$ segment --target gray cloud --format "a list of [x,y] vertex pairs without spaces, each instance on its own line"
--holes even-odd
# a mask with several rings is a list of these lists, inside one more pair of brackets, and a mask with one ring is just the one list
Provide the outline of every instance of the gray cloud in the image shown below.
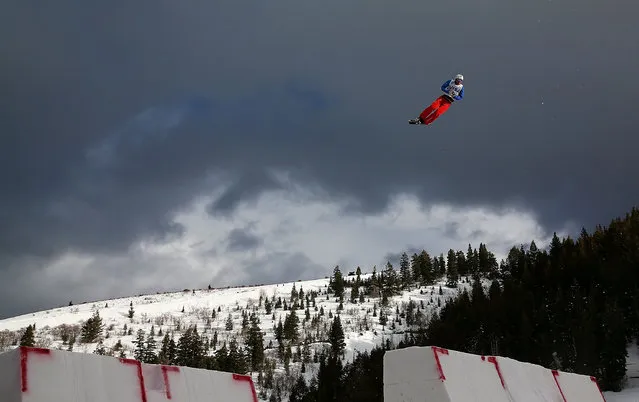
[[1,308],[0,318],[21,314],[45,308],[53,308],[67,305],[70,301],[76,304],[112,298],[163,291],[178,291],[186,287],[198,286],[202,288],[206,287],[206,280],[195,280],[181,260],[161,257],[150,257],[142,258],[102,255],[98,260],[90,261],[70,260],[62,267],[55,268],[55,274],[41,272],[42,266],[49,261],[41,258],[22,258],[5,267],[1,276],[9,279],[9,283],[2,281],[0,297]]
[[[263,256],[248,260],[239,268],[236,266],[225,269],[213,278],[214,283],[237,283],[238,280],[248,284],[261,284],[291,282],[292,281],[314,279],[328,274],[327,268],[316,263],[311,260],[304,254],[300,252],[271,252]],[[228,278],[234,278],[231,282]]]
[[231,231],[228,237],[228,241],[227,250],[232,251],[245,251],[254,249],[259,246],[262,242],[260,238],[248,230],[244,229],[236,228]]
[[214,215],[227,215],[233,212],[233,211],[241,201],[253,200],[265,190],[269,189],[282,188],[281,184],[268,172],[251,170],[244,173],[234,182],[228,188],[221,197],[217,199],[207,207],[208,212]]
[[[394,269],[399,269],[400,262],[401,258],[403,252],[406,252],[410,260],[413,254],[419,254],[424,248],[413,247],[409,247],[404,250],[400,251],[391,251],[386,254],[383,259],[384,263],[389,262],[396,268]],[[385,265],[378,268],[383,269]]]
[[[639,65],[639,28],[633,19],[639,5],[626,3],[623,14],[607,3],[590,1],[534,2],[517,8],[505,0],[485,3],[461,0],[441,4],[412,1],[400,9],[389,9],[383,1],[302,3],[287,0],[279,6],[238,4],[185,6],[174,2],[120,2],[116,5],[42,3],[36,8],[17,2],[3,5],[0,14],[0,50],[5,56],[0,69],[0,176],[0,266],[30,258],[48,259],[70,249],[107,253],[125,250],[135,239],[180,235],[182,228],[171,223],[170,214],[195,197],[235,180],[223,197],[210,208],[211,213],[230,214],[237,205],[280,185],[264,172],[267,167],[291,169],[298,180],[321,187],[332,197],[353,197],[355,209],[365,213],[382,209],[394,191],[413,191],[426,201],[500,206],[512,203],[532,208],[549,231],[570,219],[590,227],[626,211],[639,196],[639,187],[630,185],[639,173],[639,166],[634,162],[639,118],[633,109],[639,98],[639,85],[633,77]],[[405,123],[439,94],[439,84],[457,71],[466,74],[466,97],[431,127],[414,127]],[[2,284],[40,269],[42,264],[21,264],[25,268],[14,272],[4,268]],[[210,181],[211,174],[221,174],[225,181]]]

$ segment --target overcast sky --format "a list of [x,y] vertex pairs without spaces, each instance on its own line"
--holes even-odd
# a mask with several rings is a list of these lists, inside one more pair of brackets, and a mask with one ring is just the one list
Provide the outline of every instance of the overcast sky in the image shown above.
[[[639,93],[638,3],[629,1],[543,0],[517,5],[508,0],[425,2],[340,1],[212,2],[133,1],[108,2],[28,2],[15,0],[0,5],[0,239],[0,318],[75,302],[164,290],[308,279],[328,275],[338,263],[346,272],[359,265],[366,271],[402,251],[427,249],[432,255],[485,242],[500,256],[512,246],[534,240],[541,246],[553,232],[574,233],[583,226],[590,229],[628,211],[639,197],[639,165],[633,161],[639,141],[637,134]],[[458,72],[465,75],[465,97],[430,127],[406,124],[440,94],[440,84]]]

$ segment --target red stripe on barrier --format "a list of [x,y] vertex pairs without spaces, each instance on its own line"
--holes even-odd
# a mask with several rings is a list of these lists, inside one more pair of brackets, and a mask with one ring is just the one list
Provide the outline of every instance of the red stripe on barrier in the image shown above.
[[559,377],[559,372],[556,370],[551,370],[556,384],[564,401],[564,402],[568,402],[567,401],[563,393],[563,391],[557,379],[558,375]]
[[237,381],[245,381],[249,383],[252,393],[253,402],[259,402],[257,396],[256,389],[255,391],[254,383],[251,376],[247,375],[242,375],[233,373],[233,379]]
[[50,355],[51,351],[45,348],[27,347],[22,346],[20,349],[21,378],[22,392],[27,392],[28,388],[28,381],[27,383],[28,375],[28,354],[33,353],[43,355]]
[[[496,357],[494,356],[489,356],[487,359],[487,361],[493,364],[494,364],[500,380],[503,388],[505,389],[506,388],[505,384],[500,368],[499,364]],[[483,355],[482,358],[483,360]]]
[[146,388],[144,382],[144,375],[143,377],[141,362],[133,359],[120,358],[120,363],[126,364],[133,365],[137,367],[137,375],[140,387],[140,394],[142,402],[147,402]]
[[164,383],[165,387],[165,391],[167,398],[168,399],[172,399],[168,374],[169,371],[174,372],[178,372],[180,371],[179,367],[175,366],[170,366],[162,365],[161,368]]
[[592,380],[595,384],[601,396],[603,401],[606,402],[606,400],[602,392],[597,380],[594,376],[590,376],[591,382]]
[[443,348],[433,346],[432,348],[436,362],[440,380],[444,381],[446,378],[444,374],[440,359],[438,353],[444,354],[447,355],[449,354],[448,350]]

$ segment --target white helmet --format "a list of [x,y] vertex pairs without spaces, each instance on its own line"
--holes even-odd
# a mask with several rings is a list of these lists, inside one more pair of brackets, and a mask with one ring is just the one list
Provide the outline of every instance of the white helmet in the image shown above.
[[458,74],[456,75],[455,75],[454,79],[456,80],[458,79],[463,81],[464,79],[463,75],[462,74]]

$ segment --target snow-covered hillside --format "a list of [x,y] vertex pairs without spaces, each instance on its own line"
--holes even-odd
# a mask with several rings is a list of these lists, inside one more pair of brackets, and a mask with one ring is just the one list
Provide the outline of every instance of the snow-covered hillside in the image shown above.
[[[276,364],[275,373],[283,378],[296,378],[300,372],[301,362],[293,357],[286,375],[283,363],[277,357],[277,344],[275,328],[280,320],[284,322],[294,299],[302,303],[296,310],[299,321],[300,340],[304,340],[309,335],[312,340],[309,345],[312,353],[328,348],[327,340],[333,317],[339,312],[346,344],[344,359],[349,362],[357,352],[366,351],[384,343],[396,344],[405,336],[407,307],[410,301],[414,309],[411,315],[414,322],[425,320],[464,289],[470,289],[469,278],[461,278],[457,288],[448,288],[443,279],[430,286],[415,286],[390,297],[386,307],[381,307],[382,298],[378,295],[362,295],[351,300],[351,288],[347,285],[343,297],[343,308],[339,310],[340,302],[329,288],[329,278],[278,284],[217,289],[188,289],[178,292],[146,295],[77,304],[0,320],[0,352],[16,346],[28,325],[35,325],[36,346],[94,354],[99,343],[80,343],[80,327],[97,312],[104,326],[102,343],[107,353],[132,357],[136,346],[134,342],[140,329],[146,336],[152,331],[159,349],[164,334],[170,333],[176,341],[189,326],[196,325],[200,335],[212,339],[217,331],[217,342],[207,350],[210,355],[233,339],[244,347],[242,331],[243,312],[255,312],[259,318],[267,357]],[[619,393],[605,393],[609,402],[639,402],[639,387]],[[631,349],[629,367],[634,375],[639,357],[639,349]],[[316,372],[317,363],[312,362],[305,366],[308,379]],[[69,333],[76,333],[76,343],[69,345]],[[343,278],[348,282],[355,281],[356,275],[349,274]],[[363,273],[359,276],[362,282],[370,278],[372,274]],[[267,312],[265,305],[267,298],[272,304],[271,313]],[[381,315],[386,315],[386,325],[379,324]],[[258,373],[252,373],[259,392]],[[116,352],[111,350],[117,343],[123,346]],[[226,330],[231,315],[232,330]]]
[[[363,290],[355,300],[351,300],[351,287],[345,288],[340,311],[340,301],[329,288],[329,278],[280,284],[217,289],[186,289],[179,292],[147,295],[92,302],[62,307],[0,320],[0,350],[14,347],[28,325],[35,325],[36,346],[94,353],[98,343],[80,343],[80,326],[98,312],[104,326],[103,345],[107,352],[120,342],[123,347],[113,354],[133,357],[138,330],[143,330],[146,337],[152,330],[158,346],[166,333],[172,334],[176,342],[185,329],[195,324],[199,334],[211,340],[217,331],[217,343],[209,347],[209,355],[234,338],[242,347],[245,339],[241,336],[243,312],[256,312],[264,335],[263,340],[267,357],[275,358],[278,343],[275,336],[275,328],[281,319],[283,323],[294,299],[301,303],[296,310],[299,321],[299,339],[303,341],[308,335],[312,340],[309,346],[313,353],[329,348],[328,335],[334,316],[339,313],[346,345],[344,359],[349,362],[357,352],[366,351],[385,342],[395,346],[404,336],[408,302],[415,308],[410,314],[415,322],[425,320],[459,292],[470,287],[467,279],[462,278],[457,288],[448,288],[443,281],[430,286],[414,286],[388,298],[387,306],[382,308],[382,297],[377,294],[365,296]],[[298,359],[292,358],[288,372],[299,373],[301,365]],[[309,377],[316,371],[317,365],[312,362],[304,367]],[[350,273],[342,277],[348,283],[356,280],[357,275]],[[69,333],[76,333],[76,344],[68,345]],[[283,364],[277,360],[275,372],[283,374]],[[359,277],[362,282],[371,278],[372,274],[362,273]],[[269,314],[264,306],[267,299],[273,304]],[[231,315],[232,329],[226,330]],[[385,326],[379,323],[382,316],[386,318]],[[128,317],[132,307],[133,317]],[[281,297],[282,305],[276,304]]]

